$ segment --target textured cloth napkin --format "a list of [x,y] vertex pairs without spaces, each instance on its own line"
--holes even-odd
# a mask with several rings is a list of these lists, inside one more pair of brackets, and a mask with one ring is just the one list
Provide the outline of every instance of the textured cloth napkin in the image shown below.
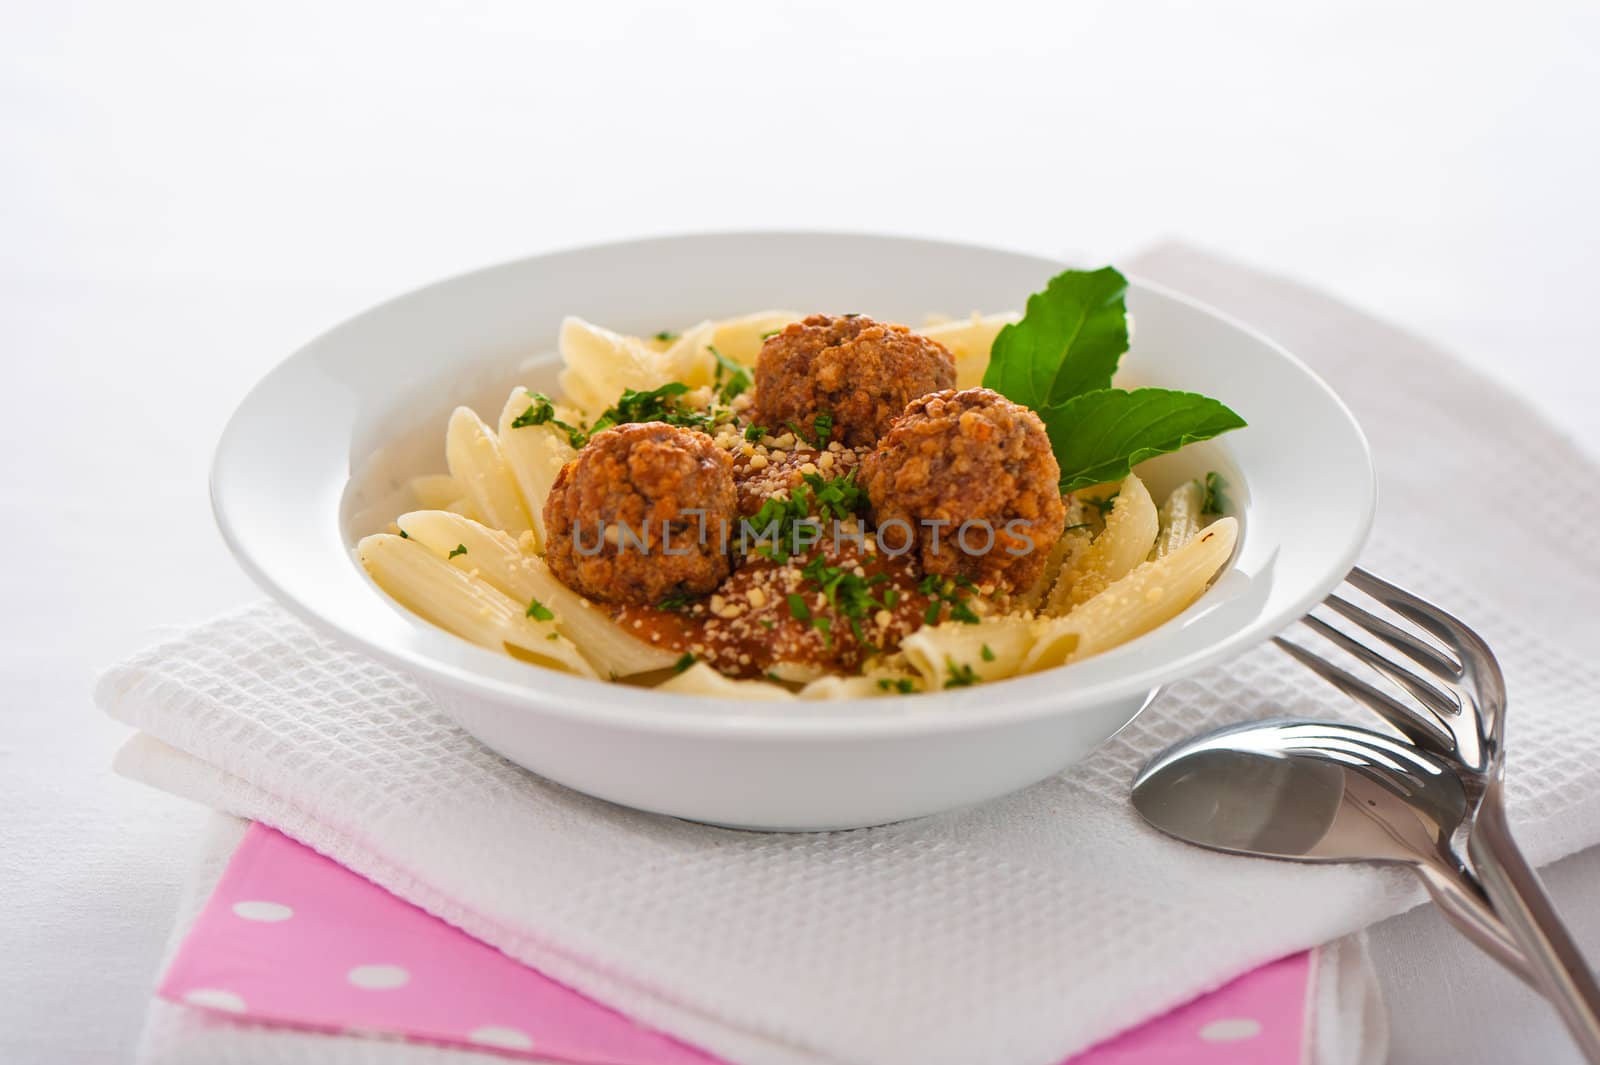
[[[1188,1059],[1274,1065],[1382,1065],[1387,1047],[1386,1019],[1363,935],[1355,935],[1317,949],[1312,955],[1311,983],[1302,1001],[1289,1006],[1274,995],[1223,988],[1226,1005],[1207,995],[1171,1016],[1180,1033],[1167,1030],[1152,1043],[1138,1041],[1149,1026],[1135,1031],[1133,1045],[1117,1040],[1073,1059],[1073,1064],[1153,1065],[1172,1060],[1177,1035]],[[151,1006],[138,1051],[139,1065],[284,1065],[313,1062],[326,1065],[483,1065],[483,1050],[408,1042],[400,1036],[360,1030],[331,1033],[263,1023],[158,999]],[[249,849],[246,822],[218,813],[212,818],[185,889],[163,968],[169,967],[181,948],[194,950],[193,929],[213,893],[227,890],[223,870]],[[1236,1032],[1221,1038],[1202,1018],[1227,1026],[1262,1021],[1268,1029],[1295,1031],[1298,1047],[1287,1051],[1281,1038]],[[220,975],[230,990],[242,973],[266,959],[218,959],[205,970],[208,977]],[[293,952],[258,946],[291,970],[300,962]],[[1305,1010],[1306,1022],[1276,1012],[1283,1009]],[[256,861],[262,859],[263,835],[254,834]],[[316,985],[320,978],[300,971],[294,976]],[[326,968],[331,958],[316,960],[317,970]],[[394,918],[373,917],[380,928]],[[272,846],[304,849],[285,841]],[[380,892],[373,885],[363,885],[362,892]]]
[[[1277,956],[1333,939],[1414,904],[1422,895],[1403,871],[1303,866],[1216,855],[1169,841],[1143,825],[1125,799],[1129,779],[1150,755],[1180,738],[1222,723],[1281,714],[1354,718],[1349,704],[1268,646],[1169,688],[1154,705],[1089,759],[1051,780],[978,808],[876,829],[816,835],[756,835],[661,819],[587,798],[513,768],[454,727],[403,677],[317,637],[274,606],[258,606],[205,625],[106,674],[98,692],[105,710],[143,732],[120,760],[125,773],[277,827],[479,938],[642,1021],[739,1063],[901,1065],[1048,1065]],[[1590,727],[1600,621],[1600,565],[1586,548],[1600,524],[1600,472],[1525,406],[1418,340],[1304,289],[1177,246],[1144,256],[1135,271],[1207,300],[1274,336],[1324,374],[1353,407],[1374,442],[1383,500],[1367,564],[1466,617],[1499,652],[1511,691],[1508,731],[1511,812],[1530,857],[1541,863],[1600,840],[1600,732]]]

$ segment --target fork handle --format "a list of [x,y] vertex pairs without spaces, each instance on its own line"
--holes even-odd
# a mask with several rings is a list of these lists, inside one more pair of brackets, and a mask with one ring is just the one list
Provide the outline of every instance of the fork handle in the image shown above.
[[1468,840],[1468,851],[1486,890],[1502,920],[1521,946],[1540,988],[1557,1009],[1577,1046],[1591,1065],[1600,1065],[1600,985],[1555,909],[1536,874],[1513,840],[1505,814],[1500,782],[1493,779],[1485,793]]
[[1534,990],[1541,990],[1517,943],[1493,909],[1480,882],[1447,852],[1414,867],[1426,889],[1444,917],[1471,942]]

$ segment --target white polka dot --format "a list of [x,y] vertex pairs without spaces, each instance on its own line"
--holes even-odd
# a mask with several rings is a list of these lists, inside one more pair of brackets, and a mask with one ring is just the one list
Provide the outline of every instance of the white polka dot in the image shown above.
[[242,996],[232,991],[210,988],[200,988],[188,991],[183,996],[184,1001],[192,1005],[235,1013],[243,1013],[246,1009],[246,1003]]
[[398,988],[408,983],[410,979],[410,973],[402,966],[386,964],[360,965],[348,971],[347,981],[358,988],[378,990]]
[[534,1044],[530,1037],[518,1029],[501,1026],[486,1026],[475,1029],[467,1035],[468,1040],[477,1044],[515,1050],[531,1050]]
[[286,905],[274,902],[257,900],[248,900],[234,903],[231,911],[237,916],[246,920],[271,923],[287,920],[294,915],[293,909]]
[[1243,1018],[1234,1018],[1213,1021],[1200,1028],[1199,1035],[1202,1040],[1209,1042],[1232,1042],[1250,1039],[1260,1034],[1262,1027],[1259,1021]]

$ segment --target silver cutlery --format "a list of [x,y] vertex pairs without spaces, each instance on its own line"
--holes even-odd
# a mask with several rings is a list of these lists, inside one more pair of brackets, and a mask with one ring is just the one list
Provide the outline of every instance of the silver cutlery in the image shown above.
[[1511,835],[1504,808],[1504,722],[1506,695],[1502,671],[1486,643],[1463,622],[1425,601],[1357,567],[1346,582],[1432,637],[1426,640],[1379,617],[1336,594],[1325,599],[1326,605],[1378,642],[1421,668],[1421,674],[1313,614],[1302,619],[1307,626],[1403,689],[1412,698],[1399,700],[1305,647],[1279,637],[1274,641],[1299,661],[1381,716],[1419,748],[1433,753],[1457,772],[1468,799],[1468,854],[1494,908],[1519,945],[1540,990],[1555,1005],[1574,1040],[1590,1063],[1600,1063],[1600,986],[1540,882]]
[[1532,980],[1519,951],[1451,842],[1468,816],[1469,802],[1457,775],[1442,760],[1392,737],[1354,726],[1312,721],[1270,721],[1227,727],[1178,745],[1155,758],[1134,781],[1132,804],[1153,826],[1183,841],[1225,852],[1306,862],[1380,861],[1412,867],[1447,917],[1468,937],[1525,980]]

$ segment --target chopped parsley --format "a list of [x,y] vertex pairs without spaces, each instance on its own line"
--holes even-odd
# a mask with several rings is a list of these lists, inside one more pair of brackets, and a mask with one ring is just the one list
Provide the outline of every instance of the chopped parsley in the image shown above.
[[826,448],[834,427],[834,419],[831,412],[823,411],[816,415],[813,420],[813,431],[816,441],[816,445],[819,450]]
[[1097,508],[1100,515],[1103,519],[1113,511],[1115,504],[1120,492],[1114,492],[1103,499],[1089,499],[1087,502]]
[[1201,510],[1203,514],[1220,514],[1227,508],[1228,502],[1225,494],[1226,482],[1220,475],[1213,471],[1206,474],[1203,483],[1204,494]]
[[995,653],[986,642],[981,647],[981,656],[984,661],[989,662],[995,661],[996,657]]
[[743,437],[745,441],[752,443],[758,441],[767,435],[768,431],[766,427],[758,425],[750,425],[744,430]]
[[542,393],[530,393],[530,406],[512,421],[511,426],[514,430],[548,423],[563,431],[567,437],[570,445],[576,449],[582,448],[587,441],[590,434],[580,428],[556,419],[554,405],[550,398]]
[[679,339],[680,334],[673,332],[664,330],[655,333],[653,339],[659,342],[667,343]]
[[911,694],[914,690],[914,685],[910,678],[891,678],[886,677],[877,679],[877,687],[884,691],[896,691],[900,694]]
[[707,431],[715,419],[709,412],[682,409],[675,400],[690,390],[683,382],[670,382],[653,390],[643,391],[625,389],[615,404],[602,413],[591,428],[591,434],[616,425],[649,422],[661,422],[671,425]]
[[551,632],[546,635],[546,639],[551,641],[560,639],[560,634],[557,632]]
[[772,671],[765,672],[765,678],[774,683],[782,684],[783,682],[782,678]]
[[805,487],[814,494],[821,516],[844,520],[866,513],[870,503],[866,491],[854,481],[857,469],[853,468],[841,478],[825,479],[819,474],[804,474],[802,478]]
[[716,361],[716,368],[714,381],[718,397],[725,405],[748,389],[752,383],[752,377],[749,370],[725,356],[713,345],[708,345],[708,349]]
[[459,544],[447,554],[447,559],[453,559],[458,556],[467,554],[468,550],[464,544]]
[[1088,529],[1093,527],[1093,523],[1087,522],[1083,522],[1064,526],[1063,532],[1067,532],[1080,529]]
[[761,333],[760,337],[763,341],[783,331],[781,328],[766,331]]
[[410,539],[409,534],[402,528],[399,532],[400,538],[405,539]]
[[693,604],[695,597],[682,593],[672,593],[665,597],[656,604],[657,609],[668,611],[683,611]]
[[981,679],[973,669],[970,663],[963,663],[958,667],[952,658],[946,655],[946,669],[947,677],[943,685],[946,689],[971,686],[978,683]]
[[918,583],[918,591],[932,599],[924,614],[924,624],[938,624],[943,606],[949,606],[949,619],[968,624],[977,624],[981,619],[970,607],[968,598],[960,594],[960,589],[971,590],[976,587],[971,580],[961,576],[951,578],[929,573]]
[[[883,599],[873,598],[872,589],[890,579],[881,573],[866,577],[856,574],[853,569],[830,565],[823,556],[817,555],[801,569],[802,578],[811,582],[820,590],[831,609],[844,617],[857,643],[873,653],[879,649],[868,640],[860,621],[879,609],[887,609],[888,605]],[[825,639],[829,634],[822,624],[825,619],[818,619],[812,624],[824,630]]]
[[686,671],[697,662],[697,657],[692,653],[686,652],[674,663],[673,668],[674,673],[680,674]]
[[552,621],[556,615],[536,598],[531,600],[526,612],[526,616],[541,621]]
[[817,526],[816,519],[844,521],[865,512],[869,502],[865,491],[855,483],[855,469],[843,477],[828,480],[817,474],[805,474],[787,498],[768,497],[756,513],[746,520],[746,528],[756,530],[759,544],[755,551],[776,562],[786,562],[802,546],[797,535],[800,526]]
[[786,598],[791,617],[797,620],[808,622],[812,620],[812,614],[803,596],[797,593],[789,593]]

